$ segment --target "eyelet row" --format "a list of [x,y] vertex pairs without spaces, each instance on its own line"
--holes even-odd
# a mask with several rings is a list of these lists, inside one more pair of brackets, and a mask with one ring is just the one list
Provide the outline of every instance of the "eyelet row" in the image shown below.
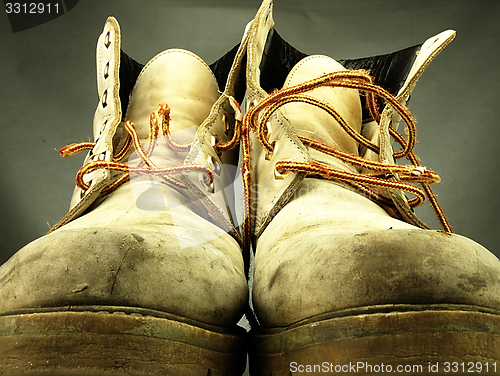
[[[105,151],[94,155],[91,150],[89,153],[89,159],[92,161],[97,161],[101,160],[102,161],[107,160],[111,153],[109,151]],[[101,97],[101,104],[102,108],[106,108],[108,99],[108,88],[103,93]],[[95,138],[96,146],[102,134],[105,130],[108,123],[108,118],[103,123],[99,131],[99,135]],[[111,44],[111,31],[107,31],[104,41],[104,46],[108,49]],[[105,80],[109,78],[110,62],[108,60],[104,68],[103,76]]]
[[[107,50],[110,46],[111,44],[111,31],[109,30],[106,34],[104,41],[104,45]],[[103,108],[107,108],[107,104],[108,90],[106,89],[102,95],[101,104]],[[109,75],[110,65],[110,61],[108,61],[105,66],[104,69],[103,76],[105,80],[108,79]]]
[[[90,151],[88,155],[89,163],[92,161],[99,161],[110,160],[110,151],[105,151],[95,155]],[[107,50],[111,46],[111,30],[108,31],[105,36],[104,41],[104,45]],[[101,104],[102,108],[107,108],[108,92],[107,88],[103,93],[101,97]],[[103,74],[105,81],[109,76],[110,64],[110,60],[105,65]],[[100,129],[99,134],[95,141],[96,145],[99,140],[100,136],[104,131],[108,123],[108,120],[105,120]],[[81,200],[84,194],[84,192],[80,189],[79,195]]]

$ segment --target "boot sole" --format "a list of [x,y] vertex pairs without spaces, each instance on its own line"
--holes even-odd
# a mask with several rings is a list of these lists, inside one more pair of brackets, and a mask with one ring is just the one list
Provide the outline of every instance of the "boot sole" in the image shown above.
[[413,305],[391,305],[348,310],[329,318],[326,314],[286,328],[253,331],[249,354],[251,374],[263,376],[287,376],[299,374],[316,375],[341,374],[377,375],[384,373],[398,373],[408,375],[469,375],[473,374],[500,375],[500,312],[468,306],[448,305],[417,306]]
[[195,375],[205,376],[210,375],[242,375],[246,365],[246,352],[245,329],[237,327],[233,330],[211,326],[201,327],[190,323],[152,315],[160,312],[122,307],[65,307],[52,312],[36,312],[26,310],[22,313],[3,314],[0,318],[0,374],[8,376],[23,375],[85,376],[130,375],[178,376]]

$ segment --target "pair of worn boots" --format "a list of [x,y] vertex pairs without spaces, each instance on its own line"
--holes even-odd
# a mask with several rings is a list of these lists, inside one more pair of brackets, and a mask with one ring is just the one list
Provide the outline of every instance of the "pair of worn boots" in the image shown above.
[[[247,27],[241,43],[210,67],[190,51],[165,50],[143,67],[120,50],[120,28],[115,18],[109,18],[97,45],[97,79],[100,100],[94,118],[95,142],[70,145],[60,150],[64,157],[87,149],[88,155],[79,171],[69,213],[48,234],[20,250],[0,268],[0,373],[7,375],[55,374],[69,375],[242,375],[248,350],[252,375],[335,374],[354,372],[364,374],[418,365],[410,372],[444,374],[456,364],[500,371],[500,261],[475,242],[452,233],[428,185],[439,180],[435,173],[421,166],[412,149],[415,143],[415,125],[406,107],[411,91],[428,63],[454,38],[454,31],[445,31],[422,44],[388,55],[338,62],[326,56],[307,56],[288,45],[274,29],[271,0],[265,0],[253,21]],[[412,212],[427,196],[446,231],[429,230]],[[249,334],[236,325],[246,310],[253,328]],[[248,270],[252,270],[252,311],[248,302]],[[407,137],[397,132],[399,121],[404,120]],[[395,164],[395,159],[407,157],[409,165]],[[393,151],[393,139],[400,147]]]

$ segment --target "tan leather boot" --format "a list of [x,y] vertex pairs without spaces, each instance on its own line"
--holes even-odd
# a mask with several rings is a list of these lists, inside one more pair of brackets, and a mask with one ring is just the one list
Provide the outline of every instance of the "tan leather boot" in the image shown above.
[[[4,375],[27,375],[45,373],[52,375],[242,375],[246,361],[245,330],[236,326],[247,303],[248,291],[239,237],[232,220],[231,198],[238,157],[233,123],[241,121],[241,112],[234,97],[242,61],[246,52],[246,39],[233,51],[234,63],[229,69],[223,64],[217,69],[228,72],[224,94],[220,94],[217,80],[209,67],[193,53],[182,50],[166,50],[155,57],[140,71],[131,94],[126,113],[122,114],[122,100],[129,101],[126,86],[134,83],[138,66],[120,52],[120,28],[115,18],[109,18],[97,45],[97,76],[100,101],[94,117],[95,142],[72,145],[62,149],[64,156],[88,149],[89,153],[78,175],[70,212],[49,234],[31,243],[15,254],[0,270],[0,373]],[[128,66],[120,70],[121,61]]]
[[[247,102],[251,105],[244,121],[247,168],[251,177],[247,182],[251,195],[247,207],[252,219],[250,230],[256,244],[253,287],[253,306],[260,326],[253,329],[250,347],[250,370],[255,375],[331,374],[397,372],[412,374],[448,374],[458,368],[497,372],[500,362],[500,261],[482,246],[464,237],[452,234],[429,185],[439,180],[436,174],[422,166],[412,150],[414,142],[414,123],[405,106],[413,87],[427,65],[453,39],[454,31],[444,32],[411,49],[395,54],[392,58],[406,56],[401,67],[409,66],[395,82],[385,81],[387,90],[380,87],[382,74],[375,81],[363,71],[348,71],[336,61],[326,56],[303,56],[283,50],[277,74],[283,77],[282,88],[261,80],[274,75],[266,70],[266,61],[273,53],[272,1],[265,0],[249,32],[247,79]],[[416,217],[413,210],[427,194],[446,231],[430,230]],[[391,73],[391,64],[377,68],[372,59],[359,59],[345,65],[370,68],[373,73]],[[403,138],[396,130],[401,118],[406,122],[407,136]],[[395,164],[394,159],[405,155],[411,164]],[[401,146],[399,151],[392,151],[391,135]],[[359,93],[367,101],[368,109],[363,109]],[[378,101],[372,95],[383,98],[383,106],[377,109]],[[390,55],[376,59],[391,63]],[[292,65],[287,57],[301,59]],[[403,191],[415,197],[409,201]]]

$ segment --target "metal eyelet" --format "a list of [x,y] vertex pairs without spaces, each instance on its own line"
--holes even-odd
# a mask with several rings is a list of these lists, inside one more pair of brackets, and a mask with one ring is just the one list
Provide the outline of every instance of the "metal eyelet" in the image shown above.
[[[268,143],[271,136],[272,130],[271,123],[267,121],[266,126],[263,131],[264,131],[264,137]],[[265,157],[265,158],[267,161],[271,160],[272,157],[275,152],[274,149],[275,149],[276,145],[276,141],[272,143],[271,143],[273,150],[272,152],[267,151]]]
[[209,165],[210,170],[219,176],[221,175],[221,167],[217,160],[215,160],[210,154],[207,159],[208,167]]
[[224,133],[227,134],[228,134],[232,127],[231,123],[227,118],[226,114],[223,114],[222,117],[222,124],[224,127]]
[[282,174],[277,171],[275,167],[274,172],[274,179],[277,180],[284,180],[286,178],[286,174]]
[[266,123],[266,128],[264,130],[267,142],[268,141],[269,141],[272,131],[271,124],[270,122],[269,122]]
[[273,155],[277,153],[278,149],[278,141],[275,141],[271,143],[272,147],[273,147],[273,151],[271,152],[266,152],[265,157],[266,160],[269,161],[272,159]]
[[104,79],[107,79],[109,76],[109,72],[110,62],[107,62],[107,63],[104,70]]
[[105,39],[104,44],[106,48],[110,48],[109,47],[111,43],[110,38],[111,31],[108,31],[105,37]]
[[208,192],[213,194],[214,192],[214,185],[213,181],[209,184],[208,185],[205,181],[205,176],[201,173],[199,173],[198,176],[198,178],[200,182],[205,188]]
[[256,99],[252,100],[254,101],[248,102],[247,101],[246,108],[247,106],[247,111],[252,108],[256,106],[258,104],[258,100]]
[[100,133],[101,134],[104,132],[107,126],[108,122],[108,120],[105,120],[101,128]]
[[222,121],[224,132],[224,133],[228,134],[227,133],[230,127],[229,126],[225,112],[222,116]]
[[102,106],[104,109],[107,105],[107,98],[108,92],[106,89],[102,96]]
[[211,144],[212,148],[216,148],[215,147],[217,143],[217,140],[215,136],[212,135],[211,138]]
[[111,152],[105,151],[95,155],[92,155],[92,160],[95,161],[105,161],[110,159],[106,158],[111,154],[109,153]]

